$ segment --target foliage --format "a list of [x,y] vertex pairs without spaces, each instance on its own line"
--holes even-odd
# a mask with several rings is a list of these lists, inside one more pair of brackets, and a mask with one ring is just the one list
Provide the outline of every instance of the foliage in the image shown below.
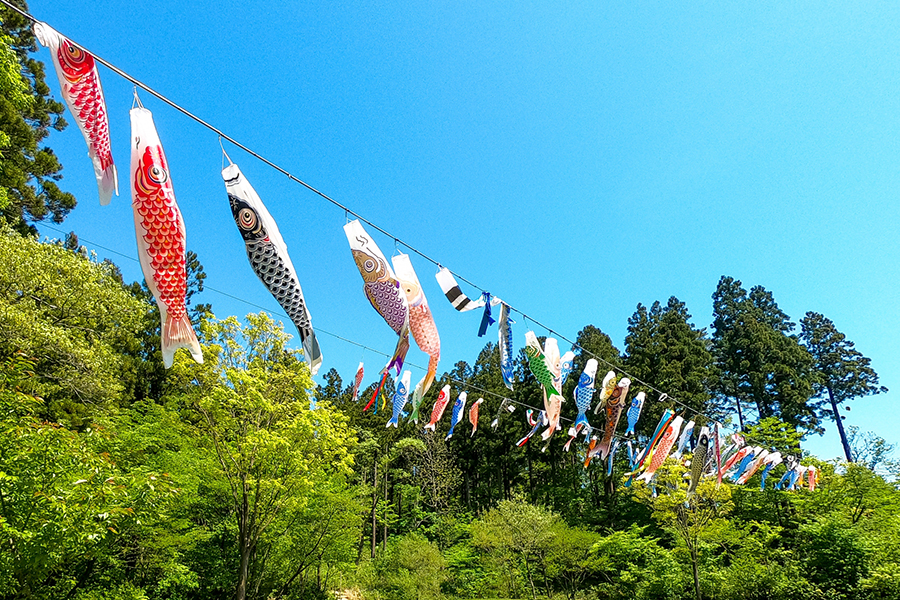
[[385,555],[375,562],[375,580],[371,586],[386,600],[435,600],[442,597],[441,585],[446,577],[447,562],[436,545],[420,534],[407,534],[392,541]]
[[887,388],[878,385],[878,375],[870,365],[871,361],[854,348],[854,344],[835,328],[832,321],[819,313],[807,312],[801,323],[802,330],[800,338],[815,361],[815,368],[820,377],[814,384],[814,390],[817,397],[827,395],[830,403],[830,410],[825,409],[824,414],[835,421],[845,452],[845,456],[848,461],[854,460],[848,440],[842,424],[843,417],[838,413],[838,407],[843,403],[858,397],[887,392]]
[[0,229],[0,358],[8,358],[17,352],[23,352],[35,362],[34,392],[47,402],[42,417],[67,423],[77,427],[83,425],[96,407],[118,403],[128,383],[130,360],[123,355],[135,347],[146,304],[135,298],[122,286],[116,270],[108,263],[99,263],[54,244],[42,244],[31,238],[18,236],[7,229]]
[[[348,512],[341,504],[350,500],[341,498],[321,499],[336,504],[324,510],[330,514],[328,523],[319,534],[320,542],[308,544],[300,562],[278,570],[278,554],[289,553],[296,558],[306,536],[301,526],[308,523],[310,502],[337,478],[348,475],[352,464],[351,439],[341,416],[323,404],[316,411],[310,410],[306,390],[312,387],[308,368],[297,351],[286,349],[288,336],[269,316],[249,314],[245,328],[233,317],[220,321],[203,321],[203,337],[211,342],[204,346],[204,365],[198,365],[181,354],[173,369],[173,379],[201,416],[201,429],[214,449],[221,475],[228,483],[237,532],[239,567],[237,575],[237,598],[269,594],[282,597],[312,562],[312,555],[324,552],[323,542],[345,526],[342,518],[332,519]],[[275,565],[266,562],[273,553]],[[267,582],[270,592],[263,591]]]
[[41,405],[40,400],[22,391],[31,387],[35,376],[28,361],[17,357],[3,362],[0,381],[0,532],[5,548],[0,555],[0,591],[19,598],[57,598],[74,592],[113,559],[119,546],[132,530],[161,510],[175,490],[167,476],[143,468],[124,473],[108,455],[97,451],[98,440],[108,434],[91,428],[79,433],[53,423],[43,422],[35,416]]
[[[723,275],[713,296],[713,352],[720,375],[715,388],[723,402],[730,399],[734,404],[743,428],[743,411],[748,404],[754,406],[760,419],[776,416],[795,427],[815,431],[819,431],[819,418],[816,404],[810,402],[816,377],[813,368],[813,359],[792,332],[795,326],[784,312],[780,310],[771,293],[761,286],[752,287],[748,294],[739,281]],[[722,407],[729,410],[726,402]]]
[[[662,389],[696,411],[706,411],[709,400],[709,391],[714,375],[712,356],[708,348],[709,343],[704,330],[695,328],[689,321],[691,317],[685,305],[676,298],[672,296],[664,307],[656,301],[649,310],[640,303],[628,323],[628,334],[625,339],[626,347],[625,365],[628,372],[645,381],[652,381],[657,388]],[[643,412],[644,417],[639,425],[641,434],[650,435],[663,412],[665,404],[648,402]],[[636,382],[631,386],[634,392],[640,391],[651,392]]]
[[770,451],[778,451],[785,457],[791,454],[799,454],[800,443],[803,436],[791,425],[774,417],[767,417],[754,424],[747,427],[744,436],[747,444],[753,446],[759,446]]
[[[64,105],[50,98],[50,89],[45,81],[44,64],[28,56],[38,48],[31,27],[31,22],[8,8],[0,6],[0,21],[3,35],[8,39],[17,59],[19,71],[27,85],[27,102],[22,101],[19,79],[10,76],[9,71],[0,79],[0,134],[6,141],[0,154],[0,188],[3,192],[5,201],[0,211],[10,225],[22,233],[35,231],[29,223],[51,216],[54,222],[60,223],[76,204],[75,196],[61,190],[56,182],[60,180],[62,167],[52,149],[41,145],[52,129],[61,132],[67,125],[62,116]],[[25,0],[14,0],[15,5],[27,11]]]

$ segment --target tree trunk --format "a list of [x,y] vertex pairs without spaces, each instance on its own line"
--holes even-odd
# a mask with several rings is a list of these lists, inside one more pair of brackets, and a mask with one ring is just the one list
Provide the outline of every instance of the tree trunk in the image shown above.
[[383,474],[384,496],[385,501],[384,506],[385,513],[383,523],[382,552],[384,554],[386,550],[386,543],[388,535],[388,518],[387,512],[389,505],[388,501],[389,497],[388,493],[389,491],[387,471],[386,468]]
[[240,557],[239,578],[236,596],[237,600],[245,600],[246,598],[247,584],[249,572],[250,553],[249,540],[243,539],[242,538],[240,546]]
[[740,431],[744,431],[744,423],[741,404],[739,399],[735,398],[739,423]]
[[249,566],[251,551],[250,512],[245,490],[239,518],[239,550],[240,554],[239,571],[239,576],[236,594],[236,600],[245,600],[247,593],[247,586],[249,574]]
[[854,462],[851,449],[843,426],[841,416],[838,412],[838,406],[834,397],[833,391],[830,384],[827,389],[833,413],[834,420],[835,420],[845,454],[846,458],[848,462]]
[[377,460],[373,457],[373,497],[371,513],[371,558],[375,559],[376,551],[376,535],[377,531],[376,526],[377,491]]
[[692,545],[691,550],[691,557],[693,577],[695,594],[695,600],[702,600],[701,595],[699,580],[698,565],[698,555],[697,550],[695,545]]

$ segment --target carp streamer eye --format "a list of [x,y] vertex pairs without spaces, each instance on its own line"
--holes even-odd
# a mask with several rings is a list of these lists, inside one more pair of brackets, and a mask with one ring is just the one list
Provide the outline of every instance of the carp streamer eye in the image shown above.
[[168,174],[166,170],[161,167],[157,165],[150,165],[147,171],[147,174],[150,181],[158,185],[162,185],[164,183],[168,180]]
[[58,52],[60,61],[71,69],[73,69],[79,73],[83,73],[93,67],[92,57],[87,53],[67,40],[65,40],[60,48]]
[[258,231],[259,227],[258,228],[259,223],[257,215],[254,211],[248,208],[244,208],[240,210],[238,215],[239,225],[243,230],[254,232]]
[[367,272],[371,272],[375,270],[377,266],[377,263],[372,259],[368,259],[364,262],[363,266],[366,271]]

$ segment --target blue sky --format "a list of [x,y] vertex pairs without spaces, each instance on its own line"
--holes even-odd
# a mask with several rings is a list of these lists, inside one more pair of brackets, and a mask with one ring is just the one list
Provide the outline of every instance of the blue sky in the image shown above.
[[[442,263],[571,338],[586,324],[596,324],[622,349],[628,319],[637,305],[676,296],[686,303],[699,327],[711,323],[711,295],[722,274],[768,288],[795,322],[808,310],[824,313],[872,360],[884,386],[900,386],[897,349],[900,254],[896,240],[900,178],[900,39],[896,36],[900,6],[883,3],[698,3],[688,7],[662,3],[429,3],[241,2],[195,3],[32,0],[32,14]],[[390,353],[397,338],[367,303],[342,230],[344,213],[236,148],[226,147],[277,219],[300,277],[316,327]],[[221,181],[222,155],[215,135],[143,92],[143,104],[153,111],[187,228],[188,246],[199,254],[211,286],[265,307],[278,308],[247,263]],[[136,257],[127,173],[131,84],[100,67],[111,120],[113,155],[120,169],[120,196],[101,208],[84,143],[75,125],[49,139],[65,167],[62,187],[77,194],[79,205],[61,227],[95,243]],[[486,339],[477,339],[478,315],[455,313],[439,293],[433,265],[413,257],[442,336],[442,371],[460,359],[473,362]],[[900,443],[893,392],[857,401],[845,422]],[[347,381],[363,359],[371,380],[384,359],[322,334],[323,372],[334,366]],[[806,447],[826,459],[841,454],[836,432],[831,425],[824,436],[809,438]],[[219,316],[247,314],[253,308],[210,291],[204,295]],[[138,264],[112,255],[128,279],[140,279]],[[370,231],[387,256],[394,252],[394,241]],[[423,366],[428,358],[414,348],[408,360]],[[518,347],[525,343],[522,320],[514,328]],[[52,68],[47,82],[59,93]]]

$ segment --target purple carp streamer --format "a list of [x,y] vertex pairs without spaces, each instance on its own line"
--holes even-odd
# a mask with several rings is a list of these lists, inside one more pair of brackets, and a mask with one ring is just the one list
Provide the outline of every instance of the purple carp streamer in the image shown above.
[[384,375],[393,367],[399,376],[409,347],[409,308],[407,298],[385,257],[374,241],[366,232],[358,220],[354,220],[343,226],[353,257],[364,282],[364,291],[370,303],[399,337],[397,347],[383,371]]
[[232,163],[221,171],[234,220],[244,241],[248,259],[254,272],[286,312],[297,329],[311,374],[316,375],[323,361],[322,353],[312,326],[310,314],[285,242],[282,237],[275,221],[254,189],[236,164]]

